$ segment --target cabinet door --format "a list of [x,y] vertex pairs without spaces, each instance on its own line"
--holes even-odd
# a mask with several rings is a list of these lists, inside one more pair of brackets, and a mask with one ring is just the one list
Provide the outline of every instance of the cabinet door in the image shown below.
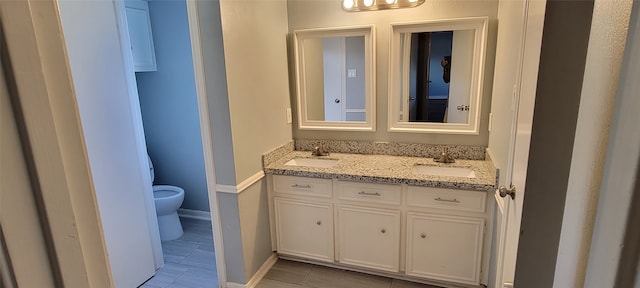
[[339,242],[339,260],[341,263],[354,265],[392,272],[399,272],[400,238],[400,212],[398,211],[347,206],[341,206],[338,208]]
[[334,261],[333,220],[332,204],[312,203],[275,197],[274,201],[276,222],[277,248],[279,253],[330,262]]
[[484,223],[484,219],[477,218],[423,214],[409,212],[407,216],[407,240],[406,275],[423,277],[467,284],[478,285],[479,281]]
[[156,71],[156,61],[152,34],[149,11],[148,4],[146,1],[136,0],[126,0],[125,5],[126,13],[130,40],[134,63],[134,70],[137,72]]

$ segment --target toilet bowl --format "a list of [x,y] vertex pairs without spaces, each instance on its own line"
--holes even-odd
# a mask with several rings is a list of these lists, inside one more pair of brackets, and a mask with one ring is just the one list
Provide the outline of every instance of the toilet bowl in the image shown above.
[[[168,185],[153,185],[153,194],[155,205],[161,241],[168,241],[177,239],[183,235],[183,229],[176,210],[179,209],[183,202],[184,198],[184,190],[180,187]],[[155,180],[155,175],[153,165],[149,156],[150,175],[152,182]]]

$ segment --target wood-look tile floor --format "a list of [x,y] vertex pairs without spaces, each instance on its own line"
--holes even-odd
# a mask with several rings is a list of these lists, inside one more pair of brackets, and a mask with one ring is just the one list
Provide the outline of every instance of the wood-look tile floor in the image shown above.
[[217,276],[211,221],[200,220],[185,218],[181,218],[181,222],[184,230],[184,235],[176,240],[162,242],[162,248],[165,263],[163,267],[158,270],[155,275],[140,287],[143,288],[188,288],[215,287],[217,282]]
[[[162,242],[165,265],[157,271],[155,275],[140,287],[145,288],[196,288],[215,287],[217,281],[215,257],[211,225],[210,221],[181,218],[184,231],[184,235],[177,240]],[[421,284],[355,272],[286,260],[280,258],[255,288],[306,288],[310,287],[319,288],[440,288],[435,286]]]
[[395,279],[332,268],[281,259],[279,259],[257,286],[257,288],[303,288],[307,287],[322,288],[440,288],[440,287],[416,283]]

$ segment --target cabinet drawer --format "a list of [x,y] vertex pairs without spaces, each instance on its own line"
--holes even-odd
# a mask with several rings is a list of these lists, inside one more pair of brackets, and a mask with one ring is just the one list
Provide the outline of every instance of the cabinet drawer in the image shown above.
[[484,213],[486,205],[486,192],[478,191],[471,191],[447,189],[441,188],[421,187],[409,186],[408,189],[407,202],[409,206],[432,208],[438,208],[450,210],[464,211]]
[[274,182],[274,191],[277,193],[282,193],[299,195],[323,197],[328,198],[332,197],[332,179],[323,179],[302,177],[277,175],[273,176]]
[[380,184],[339,181],[337,185],[337,189],[339,194],[339,198],[345,200],[350,200],[373,203],[377,203],[397,205],[401,204],[401,186],[399,185]]

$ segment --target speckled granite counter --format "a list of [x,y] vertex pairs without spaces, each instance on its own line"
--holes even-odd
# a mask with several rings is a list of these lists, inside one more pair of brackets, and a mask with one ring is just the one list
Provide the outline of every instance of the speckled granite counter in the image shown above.
[[[338,153],[332,153],[328,156],[312,157],[310,151],[293,151],[286,154],[279,159],[267,164],[264,168],[265,173],[279,175],[299,176],[321,178],[335,178],[341,180],[386,183],[404,183],[409,185],[484,191],[494,190],[496,186],[496,169],[490,160],[464,160],[458,159],[453,163],[447,164],[435,163],[432,158],[382,155],[348,154]],[[424,175],[413,173],[414,164],[454,167],[464,167],[472,169],[475,173],[475,178]],[[330,168],[319,168],[300,166],[291,166],[284,164],[294,158],[308,158],[335,159],[340,161],[336,165]]]

